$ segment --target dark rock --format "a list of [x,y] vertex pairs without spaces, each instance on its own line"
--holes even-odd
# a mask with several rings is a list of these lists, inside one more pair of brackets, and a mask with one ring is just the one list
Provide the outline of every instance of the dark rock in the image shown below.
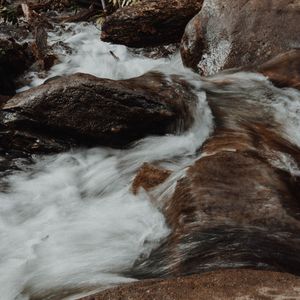
[[183,36],[181,41],[180,48],[181,57],[184,65],[189,68],[193,69],[194,71],[198,71],[197,65],[201,59],[203,53],[204,45],[204,34],[202,29],[201,22],[200,13],[198,13],[187,25]]
[[26,43],[22,45],[17,43],[14,39],[4,36],[0,35],[0,94],[5,95],[14,95],[16,87],[15,84],[15,79],[27,69],[32,63],[33,59]]
[[6,95],[0,95],[0,110],[1,108],[12,96]]
[[77,74],[52,80],[45,84],[17,95],[8,101],[1,110],[1,136],[0,143],[3,147],[25,149],[30,152],[52,152],[61,151],[75,145],[81,145],[92,146],[101,144],[118,147],[123,147],[135,140],[150,134],[162,134],[179,130],[178,126],[181,126],[180,130],[186,129],[192,122],[192,110],[197,98],[188,84],[176,75],[166,78],[158,73],[149,73],[140,77],[128,80],[118,81],[97,78],[93,76],[84,74]]
[[126,7],[119,9],[107,18],[102,27],[101,39],[107,42],[111,42],[117,44],[123,44],[130,47],[148,47],[179,42],[182,36],[185,27],[188,22],[194,15],[198,13],[201,8],[203,0],[184,0],[180,1],[172,0],[160,0],[152,1],[144,0],[133,6]]
[[291,0],[272,0],[268,1],[252,0],[205,0],[202,8],[200,12],[191,22],[187,27],[182,40],[181,51],[183,61],[185,65],[194,69],[198,68],[199,72],[205,75],[212,75],[223,69],[242,67],[261,64],[281,53],[300,46],[300,29],[298,22],[300,15],[300,7],[299,1]]

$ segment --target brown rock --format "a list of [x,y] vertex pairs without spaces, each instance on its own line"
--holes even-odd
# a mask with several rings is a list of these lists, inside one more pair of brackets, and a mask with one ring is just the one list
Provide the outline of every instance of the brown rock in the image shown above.
[[244,269],[242,270],[225,270],[213,272],[198,276],[182,277],[170,280],[148,280],[127,284],[101,292],[96,295],[81,298],[81,300],[108,300],[112,299],[149,300],[157,299],[166,300],[205,300],[210,299],[214,300],[259,299],[288,299],[298,299],[300,296],[300,278],[286,273],[279,273],[273,272],[248,270]]
[[205,48],[204,41],[204,34],[202,29],[202,25],[200,16],[199,12],[187,25],[183,36],[181,41],[180,48],[181,57],[183,62],[185,66],[194,70],[199,71],[197,66],[202,57],[204,46]]
[[197,99],[190,86],[178,77],[172,76],[171,82],[159,73],[150,73],[137,78],[119,81],[97,78],[91,75],[79,74],[54,79],[43,85],[15,96],[6,103],[0,112],[2,117],[0,127],[1,140],[0,145],[6,148],[17,148],[21,147],[31,152],[37,152],[44,151],[48,152],[59,151],[75,144],[91,146],[100,144],[121,147],[148,134],[162,134],[175,131],[183,120],[182,130],[186,129],[192,121],[192,110]]
[[159,167],[157,167],[148,163],[144,163],[140,169],[139,170],[133,182],[132,186],[132,190],[134,194],[137,194],[140,188],[144,188],[147,191],[153,188],[162,183],[170,176],[171,172],[171,171],[163,169]]
[[[136,278],[146,278],[169,277],[197,274],[222,268],[234,268],[249,267],[259,269],[282,271],[300,274],[300,243],[298,238],[300,229],[300,178],[298,172],[294,173],[289,166],[294,165],[297,171],[300,165],[300,148],[283,138],[281,125],[277,123],[270,105],[265,106],[260,95],[273,99],[275,90],[266,84],[256,83],[253,87],[249,82],[239,90],[240,83],[236,84],[235,79],[230,77],[224,78],[208,79],[202,84],[208,95],[208,101],[214,115],[215,131],[202,147],[200,157],[187,171],[186,176],[178,182],[174,195],[167,201],[163,210],[172,232],[166,239],[147,259],[137,262],[131,275]],[[256,97],[253,92],[254,88],[261,91]]]
[[295,49],[277,56],[271,60],[265,63],[258,68],[258,71],[266,76],[276,85],[280,87],[291,87],[295,88],[300,89],[300,49]]
[[182,42],[181,51],[184,64],[189,67],[198,68],[201,73],[205,75],[211,75],[216,73],[220,70],[231,68],[235,68],[261,64],[281,53],[299,46],[300,27],[298,26],[298,22],[300,15],[300,4],[298,0],[272,0],[268,1],[252,0],[205,0],[202,8],[200,12],[191,22],[187,27]]
[[188,22],[194,15],[198,13],[201,8],[203,0],[183,0],[179,1],[175,0],[157,0],[153,1],[143,0],[141,2],[133,6],[121,8],[107,18],[102,27],[101,39],[107,42],[111,42],[117,44],[123,44],[130,47],[143,47],[154,46],[179,42],[182,36],[185,27]]

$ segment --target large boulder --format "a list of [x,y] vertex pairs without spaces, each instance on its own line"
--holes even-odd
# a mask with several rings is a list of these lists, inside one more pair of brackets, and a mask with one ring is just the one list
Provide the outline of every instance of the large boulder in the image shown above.
[[202,147],[200,154],[186,171],[186,175],[177,182],[175,192],[169,196],[169,200],[164,196],[163,200],[149,190],[150,198],[158,203],[164,202],[163,213],[172,232],[150,256],[137,262],[130,274],[137,278],[171,277],[195,274],[223,268],[238,268],[242,267],[290,272],[300,275],[300,205],[299,201],[300,193],[300,148],[287,138],[292,134],[286,131],[286,116],[282,126],[278,115],[288,108],[280,108],[281,103],[286,106],[291,105],[299,99],[299,92],[287,90],[285,100],[283,91],[275,88],[262,76],[241,73],[239,77],[235,74],[206,79],[203,83],[203,88],[207,93],[207,99],[214,117],[215,131]]
[[195,69],[204,75],[211,75],[216,73],[220,70],[261,64],[281,53],[300,46],[300,29],[298,22],[300,15],[300,5],[299,1],[291,0],[272,0],[268,1],[254,0],[205,0],[202,8],[198,15],[191,20],[187,27],[181,43],[181,51],[183,62],[186,66]]
[[77,74],[52,80],[45,84],[17,95],[11,99],[5,104],[0,112],[1,116],[0,129],[0,146],[7,148],[25,149],[30,152],[50,152],[61,151],[75,145],[84,145],[88,146],[103,145],[122,147],[137,139],[150,134],[163,134],[177,131],[186,129],[192,121],[192,110],[197,98],[188,84],[178,76],[172,76],[167,78],[159,73],[149,73],[138,78],[118,81],[102,79],[86,74]]
[[180,41],[186,25],[193,16],[198,13],[201,8],[203,0],[157,0],[153,1],[143,0],[135,5],[119,9],[107,18],[102,27],[101,39],[107,42],[111,42],[117,44],[122,44],[131,47],[146,47],[174,43]]

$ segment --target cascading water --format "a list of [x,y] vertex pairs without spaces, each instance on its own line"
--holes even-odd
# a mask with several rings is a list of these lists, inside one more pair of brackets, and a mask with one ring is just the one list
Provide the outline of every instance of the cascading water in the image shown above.
[[[43,80],[36,73],[29,74],[32,82],[22,90],[41,84],[44,80],[52,77],[79,72],[88,73],[101,77],[115,79],[124,79],[139,76],[152,69],[158,70],[168,76],[173,73],[179,74],[192,85],[199,101],[194,116],[195,121],[191,129],[180,135],[169,135],[162,137],[147,137],[126,150],[114,150],[109,148],[77,149],[63,154],[34,157],[35,163],[23,172],[18,172],[5,179],[8,187],[0,196],[0,290],[1,299],[7,300],[76,298],[78,294],[106,287],[112,284],[135,280],[122,275],[129,270],[138,258],[147,256],[170,232],[159,209],[161,203],[153,203],[145,191],[135,196],[131,191],[131,184],[138,168],[145,162],[154,162],[174,172],[157,191],[161,199],[173,191],[177,180],[185,174],[185,170],[199,155],[197,151],[213,130],[213,118],[206,101],[206,91],[210,89],[220,93],[248,93],[251,89],[257,102],[265,91],[274,93],[274,101],[265,103],[266,108],[274,111],[278,122],[288,119],[284,134],[294,143],[300,145],[298,131],[300,119],[297,113],[300,107],[298,91],[274,89],[263,77],[254,74],[240,73],[233,75],[221,75],[212,80],[224,79],[237,83],[217,91],[216,85],[210,85],[210,79],[203,83],[198,76],[185,69],[180,65],[178,57],[154,60],[133,55],[125,47],[107,44],[99,40],[98,28],[84,24],[66,24],[63,31],[58,27],[48,35],[50,43],[59,50],[61,63],[53,67]],[[111,55],[110,50],[119,58],[118,60]],[[257,86],[268,87],[255,90]],[[64,40],[64,47],[58,42]]]
[[[75,24],[64,24],[63,27],[58,26],[51,32],[49,32],[48,44],[52,47],[59,56],[60,62],[52,68],[45,78],[39,78],[35,72],[28,74],[31,83],[19,90],[22,91],[34,86],[42,84],[46,79],[57,76],[73,74],[78,72],[87,73],[102,78],[107,78],[116,80],[137,77],[158,66],[166,65],[170,65],[170,60],[162,58],[156,60],[135,55],[129,52],[125,46],[109,44],[101,41],[99,37],[100,33],[99,29],[94,25],[87,23]],[[179,55],[176,59],[176,67],[182,70],[183,68],[180,64]]]

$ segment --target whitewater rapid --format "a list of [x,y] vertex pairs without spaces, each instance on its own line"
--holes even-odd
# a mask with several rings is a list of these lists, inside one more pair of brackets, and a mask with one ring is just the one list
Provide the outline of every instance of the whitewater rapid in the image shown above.
[[53,50],[58,57],[59,63],[53,66],[49,72],[45,74],[39,74],[33,71],[28,73],[29,84],[20,89],[19,92],[41,84],[46,80],[52,77],[73,74],[79,72],[90,74],[101,78],[105,78],[117,80],[137,77],[147,72],[156,68],[163,69],[163,67],[172,68],[181,72],[184,71],[179,54],[172,57],[172,64],[170,64],[170,58],[151,59],[137,55],[129,51],[127,47],[122,45],[114,45],[100,41],[100,30],[95,24],[85,23],[67,23],[59,26],[55,26],[54,30],[48,33],[48,44]]
[[[92,24],[65,24],[49,33],[49,43],[58,54],[60,62],[41,78],[41,74],[29,72],[30,83],[21,90],[39,85],[49,78],[78,72],[87,73],[103,78],[118,79],[125,79],[139,76],[151,70],[158,70],[167,76],[174,73],[181,76],[190,83],[198,97],[198,104],[194,114],[195,123],[187,132],[159,137],[148,137],[138,142],[129,149],[119,150],[107,148],[77,149],[57,155],[35,156],[33,164],[27,167],[26,171],[15,173],[5,179],[8,189],[0,195],[0,296],[4,300],[55,299],[75,299],[79,296],[118,283],[135,280],[125,276],[138,258],[145,257],[170,233],[160,209],[162,203],[174,190],[177,180],[184,176],[186,169],[202,154],[197,151],[213,131],[214,125],[212,114],[206,100],[206,92],[223,93],[251,93],[250,101],[259,101],[264,104],[266,112],[272,111],[279,123],[283,125],[283,133],[288,140],[300,146],[300,101],[299,92],[291,89],[281,90],[274,87],[261,75],[247,73],[223,74],[202,82],[199,76],[183,68],[178,55],[155,60],[135,55],[123,46],[107,44],[99,40],[99,29]],[[138,169],[145,161],[172,170],[172,175],[156,191],[155,203],[144,190],[134,196],[131,191],[131,184]],[[218,87],[217,82],[224,79],[232,81],[232,85]],[[291,162],[284,157],[287,167],[297,172]],[[110,51],[114,53],[118,60],[111,55]]]
[[[55,65],[43,79],[36,73],[27,74],[31,77],[31,83],[24,90],[43,83],[47,78],[80,72],[87,73],[106,78],[121,79],[135,77],[154,69],[169,74],[175,73],[180,74],[192,84],[199,100],[195,115],[195,122],[190,130],[180,135],[170,135],[162,137],[148,137],[138,142],[127,150],[114,150],[109,148],[75,149],[69,152],[56,155],[34,157],[34,162],[26,171],[13,174],[5,179],[8,189],[5,193],[0,193],[0,294],[3,300],[48,299],[68,298],[73,299],[88,292],[117,283],[135,280],[122,275],[131,268],[136,259],[147,256],[170,232],[159,209],[161,203],[153,203],[146,192],[141,191],[138,195],[134,196],[131,191],[131,184],[138,169],[144,162],[154,163],[174,171],[162,188],[161,195],[166,196],[172,192],[178,179],[184,175],[186,169],[195,158],[195,153],[213,130],[213,122],[211,112],[206,102],[206,95],[201,89],[199,77],[182,68],[177,55],[170,58],[153,60],[131,54],[126,47],[107,44],[100,41],[99,32],[95,25],[81,24],[66,24],[64,29],[58,27],[49,34],[49,42],[56,47],[58,41],[64,40],[65,45],[58,50],[61,63]],[[109,53],[111,50],[120,59],[117,60]]]

